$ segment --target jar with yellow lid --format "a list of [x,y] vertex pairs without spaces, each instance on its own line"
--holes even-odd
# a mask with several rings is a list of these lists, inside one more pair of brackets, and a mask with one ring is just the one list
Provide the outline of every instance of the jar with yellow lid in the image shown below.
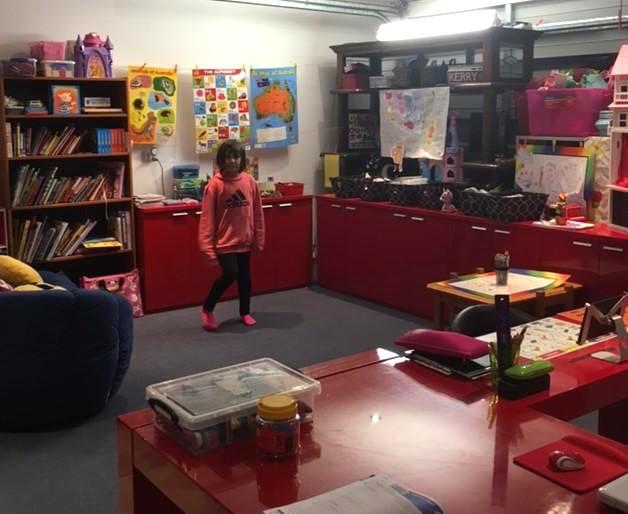
[[270,395],[262,398],[258,401],[256,421],[256,442],[258,454],[264,458],[277,459],[294,455],[298,453],[300,445],[300,427],[297,401],[292,397],[285,395]]

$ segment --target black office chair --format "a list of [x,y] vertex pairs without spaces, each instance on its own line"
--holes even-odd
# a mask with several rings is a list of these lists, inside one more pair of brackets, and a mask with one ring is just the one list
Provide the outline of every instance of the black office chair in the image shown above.
[[[461,333],[473,337],[495,332],[496,328],[496,320],[495,309],[493,305],[474,305],[465,308],[456,315],[451,325],[451,331]],[[511,327],[532,321],[536,318],[525,312],[511,308],[510,311],[510,325]]]

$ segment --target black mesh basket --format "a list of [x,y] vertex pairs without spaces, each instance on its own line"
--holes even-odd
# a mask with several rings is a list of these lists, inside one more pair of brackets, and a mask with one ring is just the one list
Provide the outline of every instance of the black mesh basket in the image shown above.
[[404,206],[418,206],[423,185],[417,184],[390,184],[390,202],[395,205]]
[[513,195],[488,195],[487,204],[488,217],[494,220],[502,222],[535,221],[540,219],[544,210],[548,198],[548,194],[525,192]]
[[361,183],[360,187],[359,196],[361,200],[372,202],[382,202],[390,200],[390,181],[375,181],[370,178],[364,178]]
[[337,198],[358,198],[363,177],[355,175],[357,176],[345,176],[333,177],[330,179],[334,193]]
[[487,198],[489,195],[485,193],[480,193],[472,191],[462,191],[460,194],[460,202],[459,209],[466,215],[480,217],[488,217],[488,203]]

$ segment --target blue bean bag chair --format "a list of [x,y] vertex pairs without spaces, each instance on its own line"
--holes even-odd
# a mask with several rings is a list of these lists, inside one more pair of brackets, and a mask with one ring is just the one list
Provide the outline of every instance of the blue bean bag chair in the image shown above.
[[133,320],[131,306],[124,297],[101,291],[80,289],[64,275],[43,271],[39,271],[45,282],[63,287],[66,291],[57,290],[30,292],[0,292],[0,431],[23,431],[42,430],[75,424],[101,410],[119,389],[130,363],[133,345]]

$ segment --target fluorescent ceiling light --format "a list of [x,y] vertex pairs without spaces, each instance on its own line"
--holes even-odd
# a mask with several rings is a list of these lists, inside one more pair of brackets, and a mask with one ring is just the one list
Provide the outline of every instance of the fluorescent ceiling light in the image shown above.
[[380,25],[377,34],[377,39],[381,41],[387,41],[402,40],[459,34],[484,30],[499,24],[499,20],[496,10],[492,9],[479,10],[459,13],[402,20]]

